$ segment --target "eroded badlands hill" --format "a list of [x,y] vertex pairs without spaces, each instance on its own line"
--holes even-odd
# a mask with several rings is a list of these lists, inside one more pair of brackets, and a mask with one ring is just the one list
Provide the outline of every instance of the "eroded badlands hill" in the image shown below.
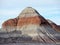
[[[17,17],[18,18],[10,19],[8,20],[3,23],[2,25],[3,33],[5,31],[6,32],[19,31],[23,32],[22,33],[22,35],[27,35],[33,38],[32,39],[32,40],[36,40],[42,42],[55,42],[59,40],[52,34],[55,34],[59,32],[60,32],[60,26],[57,25],[53,23],[49,23],[52,22],[48,20],[48,21],[43,17],[34,9],[32,7],[28,7],[24,9]],[[51,35],[50,36],[50,34],[51,34]]]

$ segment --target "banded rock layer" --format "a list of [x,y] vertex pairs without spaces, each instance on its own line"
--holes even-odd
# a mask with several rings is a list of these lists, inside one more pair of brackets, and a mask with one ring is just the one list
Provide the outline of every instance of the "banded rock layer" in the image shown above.
[[[60,29],[58,28],[59,27],[51,23],[48,21],[43,17],[36,10],[31,7],[28,7],[24,9],[23,11],[19,14],[19,16],[16,18],[5,21],[4,23],[2,24],[2,27],[4,29],[3,31],[10,32],[16,30],[16,31],[21,31],[22,32],[22,35],[28,35],[32,37],[32,40],[42,41],[41,42],[56,42],[57,39],[53,34],[58,33],[58,31],[60,31]],[[55,30],[54,26],[57,27]],[[49,34],[51,34],[50,36]],[[50,41],[48,41],[49,39]],[[56,30],[57,29],[57,31]],[[57,28],[58,28],[58,29]],[[47,40],[47,41],[46,41]]]
[[[25,8],[22,12],[21,12],[17,18],[11,19],[10,19],[6,21],[2,24],[2,28],[5,30],[7,30],[7,32],[13,31],[16,30],[20,30],[20,26],[21,27],[25,25],[30,25],[31,24],[35,25],[39,25],[43,23],[49,24],[48,23],[36,10],[30,7]],[[28,30],[29,30],[29,29],[28,28]]]
[[60,32],[60,25],[55,24],[55,23],[48,19],[47,21],[49,22],[53,29],[54,29],[58,32]]

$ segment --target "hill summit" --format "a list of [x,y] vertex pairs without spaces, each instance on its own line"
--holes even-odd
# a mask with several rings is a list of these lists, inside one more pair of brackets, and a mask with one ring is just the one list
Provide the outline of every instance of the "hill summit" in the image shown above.
[[25,17],[29,17],[40,16],[40,15],[35,9],[31,7],[29,7],[25,8],[20,14],[19,17],[22,17],[20,18]]

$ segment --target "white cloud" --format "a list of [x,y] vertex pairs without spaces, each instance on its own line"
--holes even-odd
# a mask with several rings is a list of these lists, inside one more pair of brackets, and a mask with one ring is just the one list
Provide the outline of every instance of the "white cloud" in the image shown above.
[[16,14],[14,15],[18,14],[18,11],[16,10],[0,10],[0,15],[13,15]]
[[51,15],[56,14],[60,14],[60,8],[54,7],[49,8],[48,6],[48,8],[44,7],[45,8],[40,7],[42,8],[36,8],[39,13],[43,15]]
[[0,4],[9,6],[14,5],[22,5],[20,4],[25,5],[32,5],[30,4],[35,5],[37,5],[35,6],[40,5],[48,5],[52,4],[52,5],[56,4],[60,4],[60,1],[58,0],[0,0],[1,3]]

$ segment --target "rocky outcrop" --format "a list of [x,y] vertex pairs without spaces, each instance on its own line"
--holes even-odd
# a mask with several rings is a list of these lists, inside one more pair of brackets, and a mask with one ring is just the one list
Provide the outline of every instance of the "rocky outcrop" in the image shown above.
[[56,24],[50,20],[48,19],[47,21],[49,22],[53,29],[54,29],[58,32],[60,32],[60,26]]
[[[16,30],[21,30],[21,26],[22,27],[26,25],[28,26],[30,24],[36,25],[40,25],[45,23],[48,24],[48,22],[43,18],[45,17],[43,17],[34,9],[30,7],[25,8],[22,12],[21,12],[17,18],[11,19],[10,19],[6,21],[2,24],[2,28],[8,32]],[[23,30],[23,29],[22,28],[22,30]]]
[[[34,9],[32,7],[28,7],[26,8],[21,12],[17,18],[11,19],[8,20],[3,23],[2,26],[3,32],[5,29],[7,33],[8,31],[8,33],[14,31],[21,31],[22,34],[19,35],[29,35],[27,36],[32,37],[32,40],[35,41],[42,42],[47,42],[51,43],[52,42],[56,43],[56,39],[57,40],[59,39],[57,38],[52,34],[57,34],[59,32],[60,28],[59,29],[60,26],[58,26],[50,21],[48,21],[43,17]],[[56,30],[56,31],[55,32],[55,30]],[[13,34],[12,33],[12,35],[13,35]],[[2,34],[2,36],[3,36],[3,35]],[[46,40],[47,40],[48,41],[46,41]]]
[[2,24],[2,29],[7,31],[8,32],[16,30],[17,24],[18,19],[16,18],[12,19],[10,19],[6,21]]

